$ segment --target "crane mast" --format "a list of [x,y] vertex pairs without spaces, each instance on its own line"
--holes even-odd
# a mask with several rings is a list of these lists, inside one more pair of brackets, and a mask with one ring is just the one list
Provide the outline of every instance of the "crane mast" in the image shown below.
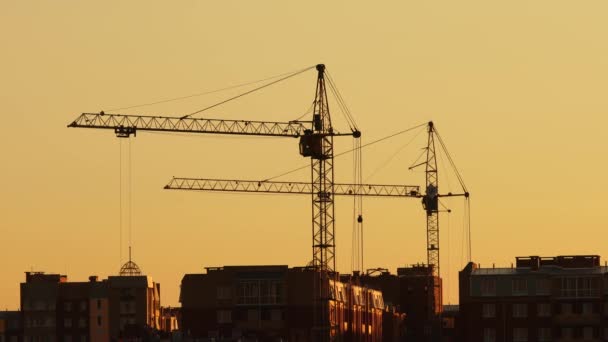
[[334,181],[333,152],[333,132],[324,78],[325,65],[317,65],[318,76],[313,111],[313,126],[311,138],[311,178],[313,190],[312,198],[313,252],[313,266],[319,268],[323,271],[332,272],[336,271],[335,260],[335,214],[333,192]]
[[428,137],[426,159],[426,191],[423,200],[423,205],[426,212],[427,238],[427,264],[431,267],[434,276],[440,276],[439,235],[438,180],[437,161],[435,149],[434,130],[433,122],[429,122],[428,127]]

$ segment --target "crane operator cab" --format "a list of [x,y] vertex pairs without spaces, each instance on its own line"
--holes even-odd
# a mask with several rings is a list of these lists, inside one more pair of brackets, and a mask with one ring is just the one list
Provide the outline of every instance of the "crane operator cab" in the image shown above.
[[323,129],[323,125],[320,114],[313,114],[313,124],[314,130],[305,130],[304,135],[300,137],[300,142],[299,146],[300,150],[300,154],[305,157],[311,157],[314,159],[325,159],[323,151],[323,135],[319,133]]
[[422,201],[423,206],[427,213],[427,215],[431,215],[433,212],[437,212],[438,210],[438,188],[433,185],[428,185],[427,188],[426,194],[423,196]]
[[310,157],[314,159],[324,159],[323,146],[323,136],[319,134],[315,134],[310,130],[305,130],[304,135],[300,137],[299,147],[301,155],[305,157]]

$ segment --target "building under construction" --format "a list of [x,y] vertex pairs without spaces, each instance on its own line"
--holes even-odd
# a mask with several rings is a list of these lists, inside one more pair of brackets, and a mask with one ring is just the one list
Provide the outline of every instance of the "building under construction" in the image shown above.
[[361,275],[357,273],[340,277],[342,280],[381,291],[386,304],[393,307],[398,311],[406,315],[405,332],[405,338],[409,341],[439,341],[441,329],[442,293],[442,282],[440,277],[433,275],[432,266],[420,264],[397,269],[397,274],[392,274],[386,269],[377,269],[368,271],[367,274]]
[[[231,266],[207,268],[204,274],[185,274],[181,286],[180,301],[182,305],[182,331],[191,338],[211,338],[219,340],[230,340],[248,338],[266,341],[313,341],[317,331],[329,330],[330,340],[345,341],[403,341],[405,316],[385,305],[382,292],[361,285],[329,279],[323,284],[322,273],[308,267],[272,266]],[[326,286],[330,297],[317,299],[315,286]],[[318,320],[318,316],[324,316],[326,320]]]

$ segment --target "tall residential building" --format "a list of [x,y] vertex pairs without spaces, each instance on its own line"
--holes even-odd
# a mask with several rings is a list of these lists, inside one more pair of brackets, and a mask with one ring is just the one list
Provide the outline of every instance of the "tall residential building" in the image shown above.
[[537,256],[517,257],[515,267],[505,268],[481,268],[478,264],[470,263],[459,273],[460,293],[460,329],[464,340],[473,342],[516,341],[608,341],[608,267],[600,265],[600,257],[596,255],[577,255],[573,256],[541,257]]
[[[320,273],[311,268],[301,267],[291,268],[279,264],[278,266],[231,266],[208,268],[205,274],[186,274],[182,280],[180,297],[182,324],[181,328],[185,335],[195,338],[236,339],[244,338],[273,341],[311,341],[319,329],[327,329],[327,333],[337,338],[349,341],[362,340],[381,341],[383,334],[383,316],[387,314],[385,310],[381,292],[327,278],[324,284]],[[315,299],[315,286],[329,286],[329,298]],[[327,317],[325,322],[315,322],[315,315]],[[390,313],[391,319],[396,320],[404,317]],[[398,326],[398,322],[388,327]]]

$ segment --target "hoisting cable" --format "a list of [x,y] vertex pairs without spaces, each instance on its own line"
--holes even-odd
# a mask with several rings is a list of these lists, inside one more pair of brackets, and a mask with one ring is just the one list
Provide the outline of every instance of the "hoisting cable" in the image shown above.
[[463,210],[465,214],[463,216],[463,222],[461,240],[461,253],[460,257],[461,263],[463,266],[465,263],[465,251],[464,253],[466,242],[465,244],[466,238],[466,224],[467,220],[466,209],[467,206],[465,201]]
[[[363,214],[363,197],[360,193],[353,196],[353,216],[352,259],[353,257],[352,267],[353,271],[364,271],[364,247]],[[355,153],[353,153],[353,181],[355,189],[359,189],[362,183],[362,166],[361,139],[354,139],[353,142]]]
[[123,155],[122,153],[123,145],[122,143],[123,139],[119,139],[119,265],[122,265],[122,249],[123,227],[123,178],[123,167],[122,163]]
[[231,101],[252,93],[260,90],[295,76],[312,69],[316,66],[312,66],[307,68],[300,70],[287,76],[281,78],[248,91],[232,97],[212,105],[183,116],[180,119],[184,119],[207,110],[221,105]]
[[[447,228],[447,262],[448,270],[452,270],[450,263],[450,223],[451,211],[448,211],[447,220],[448,221]],[[446,283],[448,291],[447,292],[447,300],[448,304],[451,304],[450,299],[450,272],[448,271],[446,275]]]
[[[128,139],[128,176],[127,180],[128,184],[128,210],[129,238],[128,243],[129,241],[129,250],[130,252],[132,245],[132,241],[133,219],[133,199],[132,194],[133,190],[132,179],[132,139]],[[131,259],[131,254],[129,251],[129,257]]]
[[[359,237],[356,220],[357,210],[357,205],[356,196],[353,196],[353,201],[352,214],[353,219],[352,223],[351,262],[351,273],[361,270],[358,265],[359,255],[358,251],[359,241]],[[353,154],[352,162],[353,178],[353,183],[357,178],[356,174],[357,170],[356,166],[357,164],[356,158],[356,154]],[[353,151],[356,147],[356,141],[357,140],[353,139],[352,143]]]
[[146,103],[124,107],[117,108],[113,108],[106,111],[115,111],[135,108],[160,104],[170,102],[177,101],[200,96],[211,94],[242,87],[247,86],[254,84],[263,82],[295,73],[296,71],[291,71],[293,72],[284,73],[277,75],[257,80],[239,84],[234,85],[222,88],[188,95],[167,99]]
[[[416,129],[427,125],[427,122],[419,125],[394,133],[384,137],[362,145],[358,148],[364,148],[389,139]],[[269,178],[264,179],[261,181],[268,181],[290,174],[306,168],[309,168],[311,164],[307,164],[300,167],[290,170]],[[334,154],[334,158],[342,156],[355,150],[355,148],[349,150],[341,152],[335,155]]]
[[[364,270],[364,237],[363,214],[363,198],[362,193],[355,197],[358,199],[358,209],[357,222],[359,226],[360,238],[360,269],[363,274]],[[362,185],[363,181],[362,176],[362,152],[361,145],[362,139],[354,139],[357,146],[355,153],[357,156],[358,162],[356,166],[357,170],[357,177],[356,184],[358,187]]]

